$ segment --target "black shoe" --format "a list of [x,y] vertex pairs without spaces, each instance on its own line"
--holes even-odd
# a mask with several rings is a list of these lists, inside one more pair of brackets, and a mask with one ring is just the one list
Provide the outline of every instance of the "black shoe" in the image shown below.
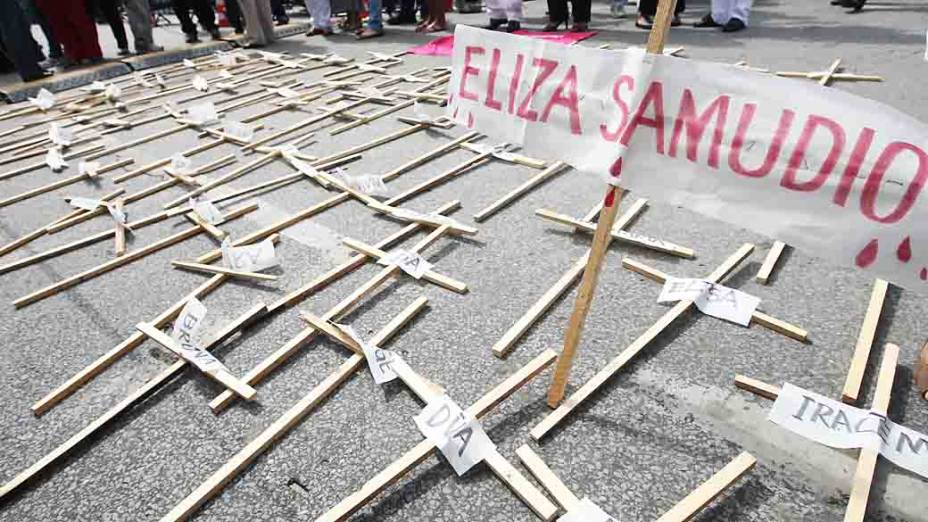
[[244,34],[244,27],[239,26],[234,28],[234,34],[235,34],[239,35]]
[[513,20],[509,21],[508,22],[505,31],[508,33],[512,33],[521,29],[521,25],[519,21]]
[[128,56],[132,54],[128,48],[120,48],[118,52],[118,56]]
[[843,7],[852,9],[851,13],[856,13],[861,11],[865,4],[867,0],[842,0],[840,5]]
[[498,30],[502,26],[506,25],[509,21],[506,19],[498,19],[490,18],[488,25],[484,26],[485,29],[492,30]]
[[843,4],[843,0],[831,0],[830,5],[836,6],[840,6]]
[[671,22],[671,27],[677,27],[683,24],[678,14],[674,14],[672,17]]
[[415,15],[398,15],[389,18],[386,22],[389,25],[413,25],[417,23]]
[[213,29],[209,31],[211,36],[212,40],[219,40],[223,37],[222,36],[218,28],[213,28]]
[[185,39],[186,43],[191,44],[200,42],[200,41],[196,33],[187,33]]
[[277,26],[281,26],[289,24],[289,18],[287,17],[281,17],[276,20],[276,24]]
[[635,25],[639,28],[649,30],[653,27],[653,16],[641,14],[636,21]]
[[35,81],[49,77],[53,75],[53,72],[44,70],[33,75],[30,75],[22,78],[24,82],[30,82]]
[[720,27],[721,25],[716,22],[712,17],[711,14],[707,14],[698,21],[699,22],[694,23],[694,27],[699,28],[711,28]]
[[722,32],[735,32],[740,31],[746,28],[746,24],[741,20],[737,18],[731,18],[722,28]]

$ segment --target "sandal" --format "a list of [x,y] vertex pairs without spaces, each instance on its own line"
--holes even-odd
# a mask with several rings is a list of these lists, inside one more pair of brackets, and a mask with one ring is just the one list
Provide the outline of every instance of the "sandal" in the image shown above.
[[361,32],[357,33],[356,38],[360,40],[368,39],[383,36],[384,32],[383,30],[363,29]]

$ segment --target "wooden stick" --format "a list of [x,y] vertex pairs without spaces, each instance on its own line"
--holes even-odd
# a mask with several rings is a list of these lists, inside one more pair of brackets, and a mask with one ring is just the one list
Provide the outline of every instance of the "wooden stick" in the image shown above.
[[[94,278],[107,272],[194,236],[202,232],[202,227],[195,226],[158,241],[124,256],[116,258],[72,276],[66,278],[16,300],[13,303],[16,308],[21,308],[39,301],[72,287],[80,283]],[[257,209],[259,205],[255,203],[229,212],[223,217],[227,220],[234,219]]]
[[[565,418],[580,404],[589,397],[619,371],[632,359],[647,346],[671,324],[693,306],[693,300],[684,300],[679,302],[668,311],[631,344],[580,388],[568,399],[531,430],[530,434],[533,439],[538,441]],[[712,282],[719,282],[739,265],[753,250],[754,246],[746,243],[727,259],[705,279]]]
[[255,272],[235,270],[223,267],[204,264],[180,261],[172,261],[171,264],[175,267],[200,272],[215,274],[222,274],[229,275],[236,278],[264,281],[275,281],[279,278],[274,275],[264,274]]
[[[281,364],[314,338],[317,332],[314,328],[306,328],[263,360],[248,373],[245,378],[250,385],[255,385],[269,375]],[[379,273],[357,288],[325,313],[322,317],[327,320],[335,320],[348,314],[365,297],[369,295],[399,272],[399,267],[393,266],[383,267]],[[445,235],[449,231],[448,227],[443,226],[436,229],[411,248],[412,252],[420,252]],[[232,394],[223,392],[210,402],[209,406],[214,412],[219,413],[231,404],[234,399]]]
[[842,400],[849,404],[856,404],[871,350],[889,286],[887,281],[880,279],[875,279],[870,299],[857,340],[842,393]]
[[736,387],[775,401],[781,391],[779,387],[765,383],[755,379],[741,375],[736,375],[735,380]]
[[[93,439],[95,434],[131,408],[145,399],[182,372],[188,363],[181,359],[162,371],[124,399],[109,409],[91,423],[47,454],[31,466],[20,473],[0,488],[0,500],[4,500],[9,495],[20,487],[30,482],[40,475],[48,468],[68,455],[76,448]],[[264,305],[257,305],[222,329],[204,348],[211,349],[231,336],[265,311]],[[144,335],[138,334],[144,339]]]
[[479,222],[483,221],[525,194],[537,186],[560,173],[566,171],[569,166],[562,162],[558,161],[553,163],[547,168],[529,179],[492,204],[473,215],[474,220]]
[[[752,322],[771,330],[802,342],[808,341],[808,331],[791,324],[755,310],[751,318]],[[661,284],[665,283],[669,276],[668,275],[641,262],[628,258],[624,258],[622,262],[622,267],[642,275],[651,280]]]
[[[494,355],[501,358],[506,357],[516,343],[547,311],[573,284],[582,273],[587,264],[590,249],[550,288],[530,307],[528,311],[513,324],[494,345],[491,350]],[[634,220],[645,207],[647,200],[642,198],[637,200],[616,222],[613,228],[617,230],[625,227]]]
[[[33,171],[42,169],[48,166],[44,160],[43,161],[21,167],[17,169],[0,174],[0,180],[4,180]],[[96,145],[79,150],[64,154],[63,159],[70,161],[70,160],[81,157],[82,155],[103,149],[103,145]],[[87,157],[88,160],[93,158]]]
[[484,461],[490,469],[513,493],[543,521],[553,521],[558,511],[558,507],[553,503],[521,474],[515,467],[496,450],[485,456]]
[[[289,293],[268,307],[269,313],[274,313],[282,309],[294,306],[321,289],[327,286],[337,279],[366,264],[368,260],[366,255],[358,254],[299,288]],[[412,223],[374,245],[380,249],[386,249],[406,239],[413,234],[425,228],[422,224]],[[436,213],[443,214],[450,212],[459,208],[461,204],[457,201],[452,201],[437,209]]]
[[756,458],[747,452],[742,452],[737,457],[694,490],[672,508],[659,518],[657,522],[685,522],[690,520],[746,473],[752,469],[756,463]]
[[479,154],[453,167],[394,196],[384,202],[385,205],[396,206],[422,193],[448,181],[466,172],[475,167],[490,161],[491,153],[487,153]]
[[[117,257],[124,255],[126,250],[126,230],[124,224],[120,223],[114,223],[114,229],[115,243],[114,250]],[[124,199],[119,199],[114,202],[114,207],[118,213],[122,213],[124,209]]]
[[189,212],[184,214],[184,217],[193,223],[201,227],[205,232],[216,240],[220,242],[226,238],[227,234],[216,226],[204,219],[194,212]]
[[[845,522],[861,522],[865,520],[867,504],[874,473],[877,463],[879,452],[877,448],[861,448],[852,483],[849,500],[844,519]],[[899,347],[888,342],[884,347],[884,352],[876,383],[876,389],[870,410],[882,416],[887,416],[899,354]]]
[[819,81],[819,85],[826,86],[831,82],[833,76],[838,70],[841,64],[841,59],[837,58],[832,64]]
[[[61,188],[88,179],[87,175],[80,174],[70,177],[61,179],[43,186],[0,200],[0,208]],[[98,175],[133,163],[135,159],[127,158],[126,159],[104,166],[97,170]]]
[[[611,230],[612,238],[634,245],[683,258],[691,258],[695,257],[695,253],[693,249],[658,239],[629,233],[623,230]],[[565,215],[544,209],[537,209],[535,215],[560,223],[572,226],[577,230],[588,232],[595,232],[598,225],[592,223],[580,221]]]
[[[364,355],[353,354],[336,370],[292,406],[282,415],[211,475],[161,519],[163,522],[188,519],[203,505],[220,492],[231,481],[240,474],[257,458],[270,449],[273,444],[281,439],[332,394],[352,375],[364,366]],[[426,297],[419,297],[377,333],[371,341],[379,345],[387,342],[420,312],[427,302]]]
[[[520,154],[509,152],[505,152],[506,155],[512,159],[506,160],[500,154],[494,153],[493,158],[532,168],[539,169],[544,169],[549,166],[546,161],[535,159]],[[475,144],[463,143],[460,148],[473,152],[480,153],[483,147]]]
[[[316,520],[316,522],[331,522],[345,520],[388,487],[398,481],[413,468],[433,454],[437,448],[426,439],[418,444],[375,476],[354,493],[344,499]],[[552,350],[546,350],[492,390],[467,409],[468,413],[479,419],[486,414],[553,363],[557,356]],[[556,509],[544,520],[549,520],[556,514]]]
[[[81,223],[108,212],[106,208],[102,206],[90,211],[78,209],[45,227],[46,234],[53,234],[77,224]],[[125,188],[120,188],[101,197],[100,201],[109,202],[125,193]],[[132,202],[128,196],[121,198],[124,205]]]
[[[209,377],[231,390],[246,400],[253,400],[257,391],[241,381],[223,367],[212,371],[203,372]],[[144,322],[140,322],[135,327],[149,338],[182,358],[184,353],[181,347],[169,336],[158,329]]]
[[[421,279],[425,280],[450,290],[460,293],[465,293],[468,287],[463,283],[438,273],[432,270],[428,270],[422,274]],[[352,238],[344,237],[342,243],[350,248],[375,259],[382,259],[388,255],[388,253],[377,248]]]
[[538,455],[526,444],[524,444],[516,450],[516,454],[535,479],[555,498],[556,502],[568,512],[576,508],[581,502]]
[[784,242],[777,240],[773,244],[766,257],[755,278],[758,283],[766,285],[786,245]]
[[382,176],[383,181],[389,181],[400,175],[426,163],[434,159],[458,148],[461,143],[465,143],[478,137],[480,133],[474,132],[470,132],[452,141],[433,150],[415,158],[404,164],[389,171]]

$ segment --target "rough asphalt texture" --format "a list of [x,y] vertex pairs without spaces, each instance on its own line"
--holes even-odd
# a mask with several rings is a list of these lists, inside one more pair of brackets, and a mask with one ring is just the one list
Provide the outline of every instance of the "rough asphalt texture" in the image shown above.
[[[778,385],[787,381],[832,397],[839,396],[873,282],[866,275],[826,263],[800,251],[790,251],[769,287],[752,280],[772,240],[675,208],[652,204],[631,230],[696,248],[696,260],[680,260],[617,244],[610,251],[571,380],[578,387],[667,310],[655,302],[660,286],[620,268],[621,256],[631,256],[677,276],[704,276],[746,241],[758,248],[727,283],[762,298],[762,310],[811,331],[807,346],[756,326],[744,328],[692,313],[683,318],[536,449],[578,496],[587,496],[622,521],[655,519],[744,449],[759,458],[757,467],[701,514],[699,520],[842,520],[856,456],[799,439],[764,420],[771,403],[733,387],[733,376],[740,373]],[[571,171],[549,182],[482,224],[474,239],[444,238],[426,252],[438,270],[469,284],[466,296],[400,277],[343,320],[369,336],[418,296],[427,296],[430,307],[388,345],[465,406],[545,349],[560,347],[573,298],[564,298],[502,361],[489,354],[494,341],[587,249],[591,238],[539,219],[532,213],[541,206],[580,217],[602,194],[600,181]],[[0,520],[157,520],[350,355],[334,343],[316,339],[258,387],[258,401],[214,415],[205,405],[222,389],[189,369],[0,508]],[[133,332],[136,322],[150,320],[205,279],[202,275],[170,269],[169,260],[190,259],[216,246],[207,236],[197,237],[21,310],[0,307],[0,397],[0,482],[6,482],[164,368],[174,358],[149,341],[40,419],[30,414],[30,405]],[[422,439],[411,419],[422,406],[401,383],[378,387],[365,370],[357,374],[198,513],[198,520],[313,520]],[[821,0],[802,2],[758,0],[749,31],[732,36],[686,28],[672,30],[669,45],[684,46],[689,57],[782,70],[821,70],[840,56],[852,72],[883,75],[886,83],[838,83],[835,87],[887,103],[926,121],[925,5],[914,0],[873,2],[863,14],[851,16]],[[218,328],[257,302],[269,303],[347,258],[339,239],[348,236],[374,243],[397,229],[399,225],[349,201],[286,230],[278,249],[283,264],[277,284],[228,283],[207,298],[209,328]],[[534,520],[534,515],[483,466],[459,479],[440,457],[431,457],[355,516],[359,520]],[[916,396],[910,366],[928,331],[926,298],[893,288],[880,324],[876,346],[890,340],[903,348],[889,416],[918,431],[928,432],[928,404]],[[297,306],[256,325],[216,351],[234,374],[241,375],[300,331],[299,309],[321,314],[379,270],[368,265]],[[531,169],[493,162],[409,201],[407,207],[425,211],[456,198],[464,205],[455,217],[463,221],[532,175]],[[488,415],[483,423],[504,456],[522,470],[514,451],[548,410],[544,402],[549,370]],[[870,501],[871,520],[928,520],[928,481],[881,461]],[[0,300],[7,302],[111,258],[113,245],[109,241],[0,277]],[[4,244],[66,212],[64,195],[100,195],[113,189],[107,178],[98,187],[79,185],[0,209],[0,241]],[[328,197],[325,191],[306,181],[259,197],[262,210],[225,227],[235,238]],[[360,59],[366,50],[399,51],[425,39],[392,27],[386,38],[359,44],[349,37],[286,39],[272,48],[293,53],[334,51]],[[447,141],[441,134],[420,133],[366,154],[349,173],[381,173]],[[404,127],[386,118],[335,137],[322,128],[306,152],[322,156]],[[606,4],[596,4],[593,25],[599,36],[583,44],[642,45],[647,36],[628,20],[610,20]],[[187,132],[118,154],[142,164],[194,145],[195,133]],[[98,218],[4,257],[5,262],[111,227],[109,218]],[[458,150],[388,184],[394,194],[466,159],[472,153]],[[8,196],[59,178],[46,169],[0,182],[0,195]],[[188,225],[178,218],[140,230],[129,249],[139,248]],[[146,216],[183,192],[175,188],[127,207],[131,217]],[[278,162],[232,184],[239,188],[292,171]],[[446,59],[407,56],[399,71],[447,64]],[[105,138],[112,144],[168,127],[163,122]],[[275,130],[309,116],[292,110],[264,121]],[[540,26],[546,6],[538,1],[527,3],[528,26]],[[147,175],[126,183],[130,192],[155,183],[161,176]],[[693,2],[685,16],[691,23],[704,13],[708,2]],[[226,145],[196,157],[195,164],[235,151]],[[482,23],[483,15],[451,15],[456,22]],[[873,390],[872,370],[865,384],[866,405]],[[264,108],[252,107],[232,114],[239,119]],[[870,367],[880,362],[875,348]]]

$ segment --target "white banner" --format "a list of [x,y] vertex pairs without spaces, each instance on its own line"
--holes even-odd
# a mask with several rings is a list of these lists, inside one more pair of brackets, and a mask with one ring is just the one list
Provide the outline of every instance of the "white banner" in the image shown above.
[[558,518],[558,522],[619,522],[600,508],[588,498],[584,497],[579,504],[562,516]]
[[781,240],[844,264],[855,265],[909,289],[925,289],[928,282],[928,202],[922,194],[928,175],[928,126],[898,110],[836,89],[719,64],[644,53],[639,50],[615,51],[555,44],[459,24],[456,33],[447,114],[457,122],[502,141],[522,145],[528,155],[563,160],[581,170],[600,175],[609,172],[619,177],[621,186]]
[[894,423],[879,413],[854,407],[786,383],[782,388],[767,419],[804,437],[834,448],[868,448],[876,450],[884,457],[897,465],[928,479],[928,436]]
[[395,265],[415,279],[419,279],[432,268],[432,264],[428,262],[418,254],[414,252],[401,249],[395,249],[386,256],[378,260],[378,263],[386,266]]
[[491,452],[495,451],[496,447],[486,434],[477,420],[465,412],[445,394],[431,399],[424,409],[414,419],[422,434],[442,452],[459,476],[481,461]]
[[223,364],[199,345],[199,335],[203,321],[207,312],[206,308],[197,298],[192,298],[184,307],[173,324],[172,337],[178,344],[179,350],[177,354],[206,373],[215,372],[225,368]]
[[366,360],[374,381],[378,384],[382,384],[396,379],[397,375],[393,370],[392,365],[396,364],[400,359],[398,355],[389,350],[382,349],[363,340],[351,326],[338,324],[337,326],[361,346]]
[[682,300],[692,300],[697,308],[703,313],[744,326],[748,326],[760,302],[759,298],[738,290],[700,279],[680,278],[670,277],[666,280],[658,299],[658,303],[674,302]]
[[236,270],[251,272],[256,272],[261,270],[279,265],[273,241],[269,238],[257,244],[240,246],[232,246],[231,241],[228,237],[221,243],[221,251],[224,265],[229,268]]

